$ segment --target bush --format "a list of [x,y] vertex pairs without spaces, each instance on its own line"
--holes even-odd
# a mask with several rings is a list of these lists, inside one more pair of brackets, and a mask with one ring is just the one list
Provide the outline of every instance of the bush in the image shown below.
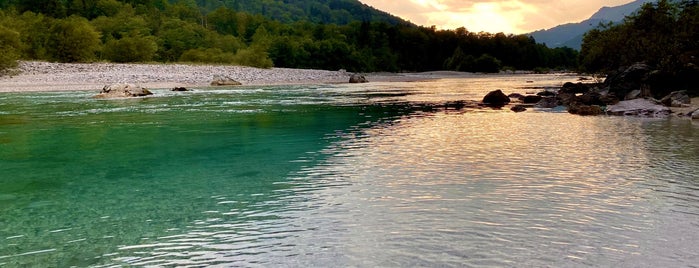
[[154,37],[150,36],[138,36],[132,37],[128,36],[117,40],[111,40],[106,43],[103,50],[103,57],[108,60],[116,62],[144,62],[151,61],[154,57],[158,47]]
[[56,20],[54,25],[50,28],[47,43],[47,51],[50,58],[60,62],[85,62],[94,60],[96,51],[100,50],[100,34],[94,28],[85,18],[72,16],[65,19]]
[[0,25],[0,50],[3,53],[0,53],[0,73],[17,66],[17,61],[19,58],[18,48],[20,44],[20,40],[19,33],[15,31],[6,28]]
[[244,49],[240,49],[235,55],[235,63],[241,65],[262,68],[269,68],[273,67],[273,62],[269,57],[267,52],[259,48],[248,48]]
[[209,49],[192,49],[184,52],[180,58],[180,61],[187,62],[215,63],[231,64],[236,62],[235,54],[228,52],[224,52],[220,49],[216,48]]

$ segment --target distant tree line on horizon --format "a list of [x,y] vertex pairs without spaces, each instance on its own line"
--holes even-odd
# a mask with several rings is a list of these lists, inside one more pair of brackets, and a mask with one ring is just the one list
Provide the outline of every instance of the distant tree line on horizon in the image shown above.
[[[463,28],[452,30],[438,30],[434,27],[420,27],[407,23],[380,21],[352,21],[345,24],[322,23],[306,21],[283,22],[240,11],[221,5],[210,11],[196,3],[208,1],[182,0],[178,1],[156,0],[10,0],[0,4],[0,48],[4,52],[0,57],[0,68],[11,68],[17,59],[68,62],[108,61],[113,62],[185,62],[244,65],[267,68],[272,67],[305,68],[334,70],[343,69],[355,72],[452,70],[478,72],[496,72],[503,69],[530,70],[537,68],[571,69],[577,67],[577,51],[567,48],[549,48],[526,36],[470,32]],[[232,0],[217,2],[237,2]]]

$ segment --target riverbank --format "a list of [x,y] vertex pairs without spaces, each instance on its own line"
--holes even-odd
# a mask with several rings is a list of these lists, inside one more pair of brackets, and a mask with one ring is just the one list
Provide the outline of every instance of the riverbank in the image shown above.
[[[209,86],[215,75],[227,76],[240,82],[244,85],[308,84],[339,83],[347,83],[351,73],[342,70],[337,71],[279,68],[264,69],[241,66],[219,65],[171,64],[136,64],[98,63],[57,63],[26,61],[21,61],[14,75],[0,77],[0,92],[18,92],[67,91],[86,90],[99,91],[103,86],[114,83],[134,83],[146,88],[201,87]],[[466,76],[472,74],[451,72],[447,74],[439,73],[403,74],[380,73],[367,75],[369,81],[380,82],[402,82],[426,80],[446,76]]]

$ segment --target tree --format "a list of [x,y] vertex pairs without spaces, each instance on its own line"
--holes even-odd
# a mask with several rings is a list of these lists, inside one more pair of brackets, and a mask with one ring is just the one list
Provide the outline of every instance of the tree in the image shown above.
[[17,66],[17,61],[19,58],[18,48],[20,43],[19,33],[0,25],[0,50],[3,53],[0,53],[0,73],[6,70]]
[[62,62],[87,62],[95,59],[95,54],[100,48],[100,34],[85,18],[74,16],[68,18],[56,20],[54,24],[49,30],[49,36],[47,42],[47,51],[51,59]]
[[107,60],[115,62],[144,62],[151,61],[154,57],[158,47],[154,37],[150,36],[142,36],[137,35],[133,36],[126,36],[116,40],[113,39],[109,41],[104,45],[103,56]]

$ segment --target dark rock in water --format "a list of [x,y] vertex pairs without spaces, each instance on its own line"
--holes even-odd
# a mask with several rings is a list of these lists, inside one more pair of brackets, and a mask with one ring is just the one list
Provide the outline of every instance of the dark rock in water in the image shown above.
[[525,96],[519,93],[512,93],[507,96],[511,99],[521,99]]
[[685,90],[681,90],[683,91],[676,91],[671,93],[660,100],[661,103],[666,106],[671,107],[682,107],[691,103],[691,99]]
[[525,106],[521,105],[516,105],[511,108],[512,111],[517,113],[519,112],[523,112],[527,110],[527,108]]
[[545,97],[535,104],[535,107],[540,108],[553,108],[559,106],[559,102],[557,98],[555,97]]
[[542,96],[534,95],[528,95],[521,98],[521,101],[526,104],[532,104],[537,103],[542,100],[543,97]]
[[665,117],[669,116],[671,112],[670,109],[653,101],[645,99],[636,99],[632,100],[621,101],[615,105],[611,105],[607,107],[607,114],[613,115],[626,116],[656,117]]
[[151,95],[154,94],[147,89],[133,84],[118,83],[104,86],[98,95],[94,96],[97,98],[115,98],[134,97],[138,97]]
[[241,85],[243,84],[229,77],[221,75],[214,75],[213,79],[211,83],[211,86],[234,86]]
[[171,89],[171,91],[175,91],[179,92],[190,91],[186,88],[184,87],[175,87]]
[[494,90],[485,95],[482,101],[485,106],[492,107],[502,107],[509,103],[510,103],[510,98],[503,93],[502,90]]
[[594,116],[603,114],[603,111],[601,107],[596,105],[587,105],[576,102],[574,102],[568,105],[568,112],[572,114],[575,114],[585,116]]
[[649,91],[648,78],[652,71],[652,69],[647,65],[643,63],[637,63],[626,68],[622,68],[615,73],[609,75],[605,80],[604,85],[608,87],[615,96],[624,97],[630,92],[634,90],[641,90],[641,97],[648,96],[649,92],[643,92],[644,90]]
[[368,81],[364,75],[358,74],[352,74],[349,79],[349,83],[367,83]]
[[580,94],[588,92],[591,88],[587,85],[582,83],[576,83],[568,82],[563,85],[559,91],[559,95],[561,93],[567,93]]
[[547,91],[543,91],[536,94],[536,95],[544,97],[552,96],[556,96],[556,93],[555,92]]
[[617,104],[619,101],[619,99],[615,96],[612,94],[603,94],[599,96],[599,102],[604,106]]
[[690,115],[692,119],[699,119],[699,110],[695,110],[697,111],[692,112]]
[[556,98],[557,98],[561,105],[567,106],[576,99],[576,97],[574,93],[559,93]]

